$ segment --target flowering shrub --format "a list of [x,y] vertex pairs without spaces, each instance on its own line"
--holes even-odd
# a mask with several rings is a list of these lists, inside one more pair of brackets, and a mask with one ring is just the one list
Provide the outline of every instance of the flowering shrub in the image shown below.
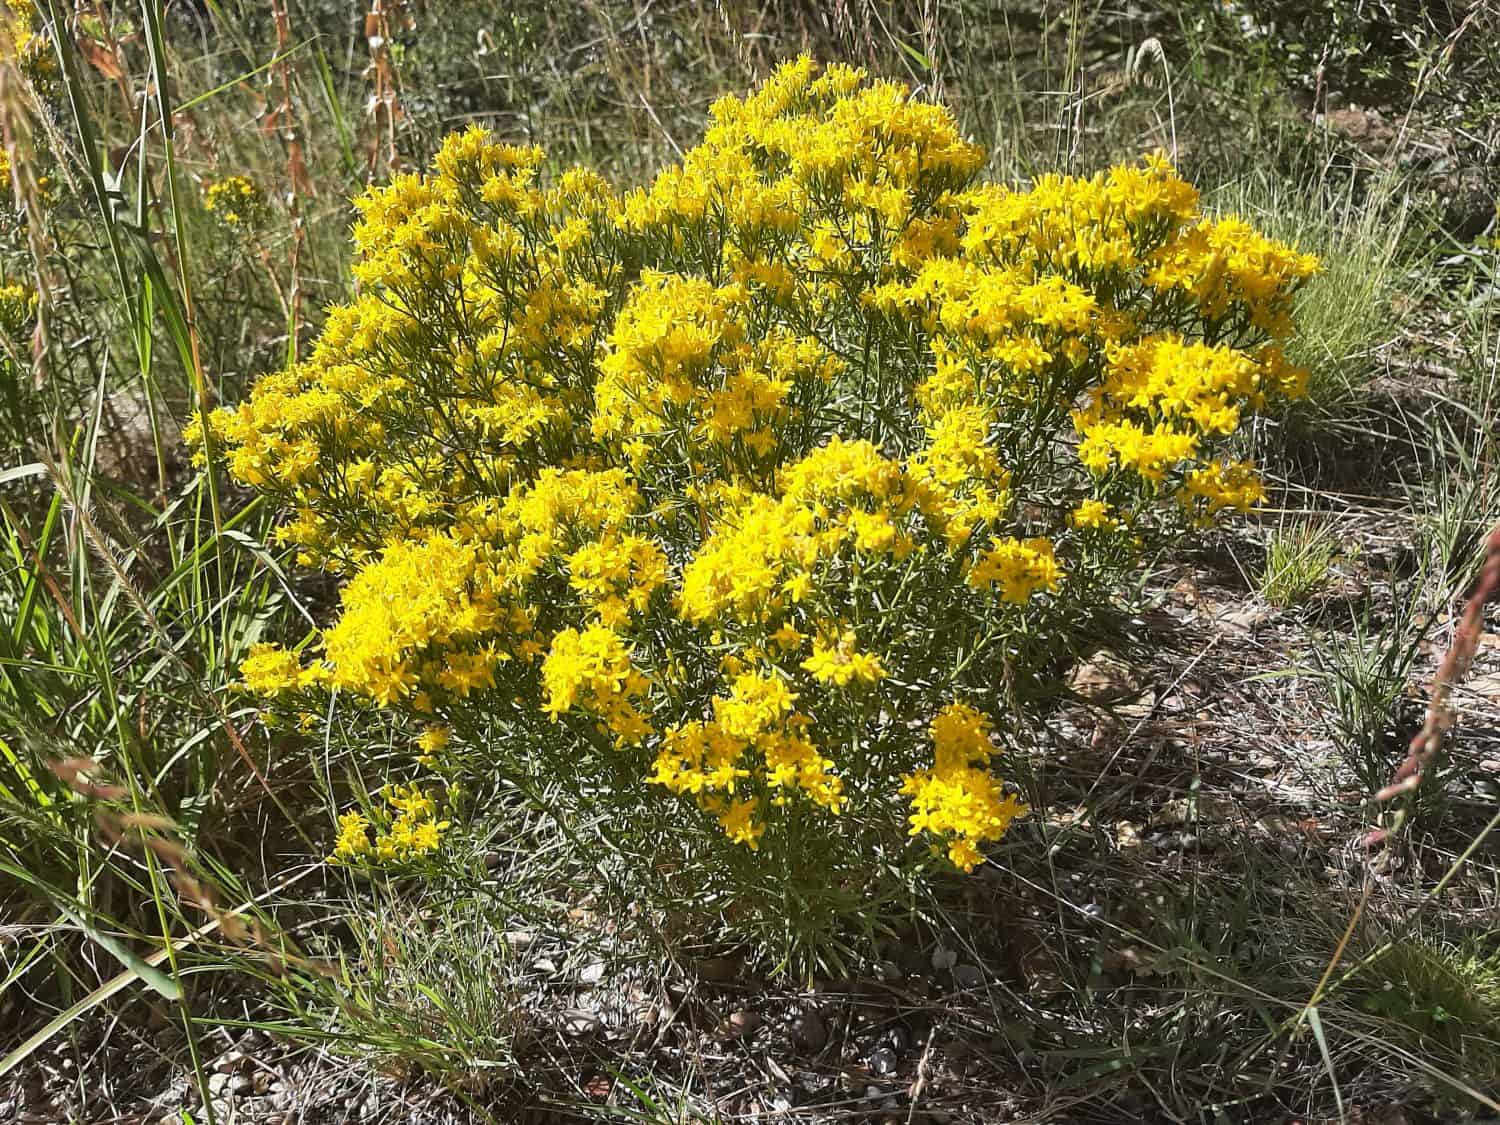
[[231,175],[204,185],[203,196],[205,209],[228,228],[252,228],[264,224],[269,213],[269,204],[260,188],[244,176]]
[[25,345],[34,325],[37,305],[37,293],[25,284],[0,284],[0,332],[13,348],[20,349]]
[[45,41],[34,31],[37,20],[35,0],[0,0],[0,36],[7,54],[21,61],[29,61],[44,54],[46,47]]
[[39,92],[48,95],[55,92],[56,68],[48,41],[42,30],[43,25],[35,0],[0,0],[0,61],[14,64],[22,75],[31,81]]
[[[837,835],[850,812],[931,843],[966,871],[1026,808],[990,770],[997,732],[1014,731],[1146,553],[1226,510],[1245,511],[1264,497],[1253,466],[1224,452],[1248,414],[1304,385],[1277,343],[1290,333],[1293,293],[1318,263],[1235,219],[1203,216],[1196,192],[1159,156],[1086,179],[1043,177],[1028,191],[976,180],[986,154],[962,138],[949,111],[839,65],[821,71],[806,59],[787,64],[751,96],[718,101],[704,141],[646,188],[620,193],[586,169],[545,177],[541,150],[503,145],[478,128],[447,139],[429,175],[405,175],[359,200],[357,301],[332,310],[309,359],[259,382],[249,400],[196,421],[194,439],[289,513],[280,533],[301,562],[341,578],[341,607],[310,654],[259,645],[242,667],[245,685],[287,710],[316,714],[329,690],[411,717],[417,756],[438,769],[462,745],[480,759],[569,776],[630,803],[681,802],[681,832],[698,822],[765,857],[793,855],[800,834]],[[344,819],[340,859],[396,858],[438,847],[438,807],[420,790],[397,790],[396,821],[373,846],[361,813]]]

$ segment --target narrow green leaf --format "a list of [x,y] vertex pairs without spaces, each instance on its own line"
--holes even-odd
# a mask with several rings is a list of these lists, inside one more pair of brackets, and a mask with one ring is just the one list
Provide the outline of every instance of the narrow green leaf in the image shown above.
[[1317,1005],[1311,1005],[1305,1011],[1308,1024],[1311,1029],[1320,1051],[1332,1088],[1340,1122],[1345,1122],[1347,1117],[1333,1061],[1323,1029]]

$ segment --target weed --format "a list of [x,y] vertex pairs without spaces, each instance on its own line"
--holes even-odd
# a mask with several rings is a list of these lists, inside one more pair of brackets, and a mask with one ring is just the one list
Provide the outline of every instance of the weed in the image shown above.
[[1493,1088],[1500,1079],[1500,957],[1495,954],[1492,935],[1471,935],[1454,944],[1420,936],[1396,940],[1365,969],[1351,991],[1350,1001],[1380,1021],[1381,1033],[1404,1041],[1411,1050],[1442,1058],[1460,1077],[1482,1089]]
[[1273,605],[1283,608],[1301,604],[1326,586],[1336,551],[1336,539],[1332,530],[1324,525],[1311,522],[1297,522],[1288,527],[1278,527],[1271,535],[1266,547],[1265,561],[1257,580],[1259,594]]
[[1431,622],[1422,614],[1420,598],[1394,589],[1390,612],[1385,619],[1368,605],[1351,615],[1348,633],[1331,631],[1324,634],[1312,649],[1317,674],[1326,692],[1329,709],[1323,717],[1337,743],[1345,765],[1365,792],[1374,793],[1384,785],[1393,764],[1404,754],[1406,707],[1415,666]]
[[1323,269],[1299,294],[1297,316],[1302,327],[1288,354],[1312,372],[1308,400],[1324,414],[1340,415],[1360,399],[1380,348],[1391,340],[1397,324],[1391,301],[1408,269],[1409,207],[1400,177],[1386,176],[1369,184],[1327,165],[1303,170],[1296,179],[1259,172],[1237,179],[1212,198],[1216,206],[1246,215],[1278,236],[1318,255]]

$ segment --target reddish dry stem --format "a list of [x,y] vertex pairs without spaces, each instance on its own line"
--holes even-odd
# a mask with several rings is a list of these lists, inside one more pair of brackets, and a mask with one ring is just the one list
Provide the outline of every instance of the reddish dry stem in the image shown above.
[[[1442,749],[1444,738],[1455,722],[1450,699],[1452,690],[1466,675],[1474,659],[1483,630],[1486,605],[1500,593],[1500,526],[1496,526],[1487,540],[1485,564],[1469,597],[1449,650],[1437,672],[1430,690],[1428,708],[1423,726],[1410,742],[1407,755],[1395,772],[1391,783],[1375,794],[1375,800],[1382,802],[1418,788],[1428,766]],[[1383,841],[1388,834],[1379,831],[1366,838],[1367,847]]]

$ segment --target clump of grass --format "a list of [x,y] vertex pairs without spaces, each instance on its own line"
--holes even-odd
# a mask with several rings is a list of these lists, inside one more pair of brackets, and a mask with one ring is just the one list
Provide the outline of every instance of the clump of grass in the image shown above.
[[1327,584],[1336,551],[1336,540],[1331,530],[1323,525],[1310,522],[1299,522],[1286,527],[1279,527],[1272,534],[1267,545],[1264,565],[1257,579],[1258,592],[1268,602],[1280,608],[1287,608],[1304,603]]
[[1228,184],[1211,199],[1216,207],[1237,213],[1320,258],[1323,268],[1298,295],[1299,336],[1287,347],[1290,358],[1310,370],[1309,399],[1313,406],[1335,414],[1349,406],[1368,382],[1376,352],[1394,335],[1396,320],[1391,301],[1400,288],[1405,268],[1409,207],[1401,180],[1392,174],[1368,185],[1325,168],[1304,174],[1301,184],[1284,176],[1256,175]]
[[[470,1087],[514,1076],[516,1043],[524,1034],[528,1015],[516,983],[523,974],[516,963],[525,950],[515,933],[506,930],[482,897],[471,895],[422,907],[392,893],[382,904],[348,912],[351,939],[333,984],[340,996],[333,1020],[355,1049],[388,1069],[421,1071],[451,1087]],[[314,1014],[304,1008],[304,1020]]]
[[1372,793],[1382,787],[1403,751],[1401,733],[1402,705],[1413,682],[1413,669],[1431,620],[1419,612],[1420,596],[1395,590],[1391,610],[1383,620],[1368,606],[1351,617],[1348,631],[1328,631],[1313,648],[1316,675],[1326,691],[1328,705],[1323,718],[1338,746],[1344,763],[1363,788]]
[[1353,994],[1362,1012],[1378,1018],[1381,1036],[1441,1064],[1478,1089],[1493,1089],[1500,1080],[1500,957],[1494,949],[1492,935],[1472,934],[1455,943],[1417,936],[1394,940],[1383,954],[1362,969]]
[[1440,421],[1427,447],[1428,461],[1422,478],[1410,491],[1413,513],[1421,545],[1434,568],[1447,584],[1459,589],[1471,579],[1481,559],[1483,541],[1494,524],[1497,498],[1500,494],[1500,480],[1493,467],[1498,444],[1493,431],[1467,432]]
[[[1467,357],[1458,370],[1461,395],[1438,401],[1422,443],[1418,477],[1407,486],[1408,501],[1425,562],[1434,568],[1449,590],[1459,593],[1476,573],[1482,557],[1482,546],[1500,511],[1500,435],[1493,423],[1500,405],[1500,351]],[[1478,341],[1494,340],[1492,327],[1482,315],[1465,326]]]

